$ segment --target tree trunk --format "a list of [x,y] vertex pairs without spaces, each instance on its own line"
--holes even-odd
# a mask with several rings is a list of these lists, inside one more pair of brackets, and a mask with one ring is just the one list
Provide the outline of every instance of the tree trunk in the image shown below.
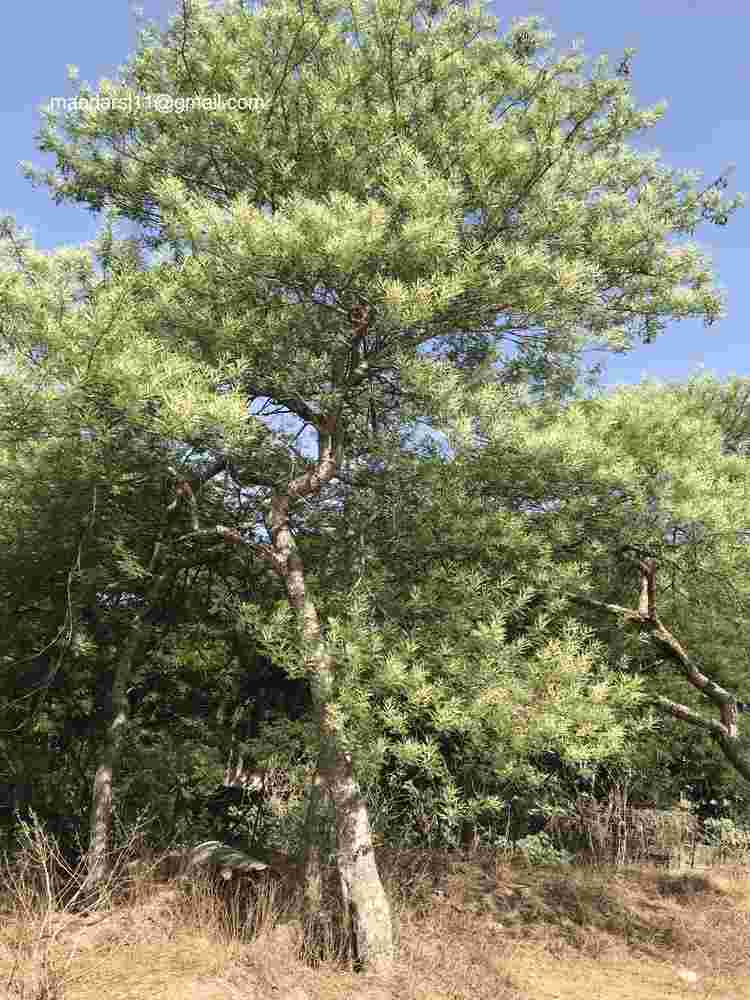
[[106,880],[110,872],[109,846],[111,841],[112,819],[112,789],[113,773],[119,760],[122,739],[128,723],[129,711],[127,687],[132,674],[133,662],[145,636],[146,628],[144,618],[159,589],[160,579],[151,590],[146,608],[139,615],[116,667],[111,696],[111,720],[108,726],[94,780],[90,818],[90,838],[87,865],[87,887],[92,888],[99,886]]
[[335,811],[337,861],[344,911],[344,925],[352,940],[355,960],[359,966],[377,970],[386,970],[393,960],[393,941],[390,906],[381,881],[375,857],[367,807],[353,772],[351,755],[339,749],[332,740],[323,771]]
[[306,910],[313,912],[322,906],[322,880],[320,850],[322,812],[326,795],[321,772],[321,759],[312,780],[304,830],[304,852],[302,862],[302,870],[305,874],[305,898]]
[[113,759],[117,751],[105,750],[95,775],[90,816],[90,839],[88,857],[87,885],[92,888],[105,882],[109,872],[109,861],[108,852],[111,832]]
[[326,802],[326,791],[321,770],[322,759],[320,759],[312,780],[303,836],[304,840],[304,851],[300,868],[303,887],[302,916],[303,932],[305,944],[304,950],[308,955],[318,953],[320,946],[320,938],[323,931],[321,920],[324,914],[322,883],[321,843],[323,810]]
[[[329,707],[334,697],[334,663],[325,648],[317,610],[307,593],[303,564],[289,525],[289,508],[292,501],[318,491],[323,483],[331,479],[336,471],[333,425],[328,423],[321,431],[319,459],[315,467],[290,484],[286,494],[277,494],[271,501],[270,529],[272,544],[263,552],[284,583],[290,604],[298,616],[306,651],[306,660],[319,727],[320,749],[320,774],[335,811],[337,862],[344,907],[344,922],[351,935],[356,960],[360,967],[386,969],[393,960],[393,938],[389,903],[377,869],[367,808],[355,777],[351,754],[342,749],[338,733],[330,717]],[[305,887],[309,903],[313,905],[320,892],[320,868],[315,846],[307,845]],[[311,806],[318,810],[320,793],[312,789]],[[317,815],[312,813],[313,830],[317,831]]]
[[[87,887],[99,886],[108,877],[110,870],[109,847],[111,841],[113,773],[119,760],[122,737],[127,726],[129,713],[127,689],[133,670],[133,664],[149,631],[146,618],[164,590],[171,575],[170,571],[155,575],[159,566],[165,537],[170,534],[175,516],[181,508],[186,507],[194,534],[200,530],[194,487],[201,485],[226,468],[226,460],[220,459],[207,467],[194,479],[194,485],[186,479],[178,478],[175,487],[175,498],[166,508],[167,524],[159,539],[155,542],[148,570],[153,580],[146,594],[145,608],[136,616],[131,633],[116,667],[111,696],[111,721],[108,727],[94,781],[90,819],[90,836],[88,858]],[[183,568],[192,564],[184,563]]]
[[[321,746],[320,765],[320,783],[314,782],[307,827],[315,840],[306,846],[305,895],[308,908],[315,906],[320,897],[320,861],[319,856],[320,810],[323,796],[326,792],[335,808],[336,854],[343,906],[343,921],[345,932],[350,937],[355,961],[359,967],[380,970],[388,968],[393,960],[393,939],[390,908],[377,868],[367,807],[355,776],[351,754],[341,748],[337,731],[331,723],[328,710],[333,686],[333,662],[317,642],[311,661],[315,670],[312,687],[318,717]],[[305,615],[308,626],[318,618],[314,607],[308,600],[305,605]]]
[[[87,864],[87,887],[100,886],[110,874],[109,848],[112,829],[112,791],[114,770],[119,760],[122,737],[127,726],[129,714],[127,691],[135,659],[149,630],[146,619],[167,583],[167,573],[155,576],[161,557],[164,533],[155,543],[148,569],[153,581],[147,591],[144,609],[137,615],[131,632],[116,666],[111,695],[111,720],[107,729],[99,763],[94,780],[90,818],[90,837]],[[181,502],[187,502],[194,528],[198,527],[194,496],[190,484],[184,480],[178,480],[175,499],[167,508],[168,530]]]

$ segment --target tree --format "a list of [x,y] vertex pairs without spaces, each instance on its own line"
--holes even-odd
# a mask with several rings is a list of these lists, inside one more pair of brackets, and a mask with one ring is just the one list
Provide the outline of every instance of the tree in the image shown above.
[[[210,367],[217,400],[241,398],[292,421],[280,430],[253,414],[241,440],[218,421],[195,444],[230,471],[245,497],[245,519],[234,526],[204,518],[174,541],[174,558],[200,559],[200,546],[217,538],[260,561],[276,578],[300,627],[302,657],[318,716],[322,786],[335,805],[342,893],[362,963],[387,964],[393,952],[389,910],[375,864],[369,820],[354,768],[362,748],[351,742],[335,696],[342,670],[314,564],[306,563],[298,517],[309,503],[341,509],[347,472],[362,466],[387,477],[421,423],[463,427],[472,398],[492,388],[477,386],[451,355],[456,337],[476,335],[496,345],[516,339],[520,351],[511,382],[530,374],[543,382],[554,370],[554,358],[576,360],[585,345],[626,350],[637,335],[652,341],[669,317],[719,317],[722,305],[703,257],[693,248],[671,249],[668,234],[691,232],[702,218],[723,223],[739,202],[725,203],[715,186],[703,190],[624,146],[627,135],[656,123],[663,109],[636,111],[625,79],[609,77],[602,59],[589,80],[581,77],[582,58],[572,54],[539,64],[546,37],[531,18],[498,39],[495,19],[441,0],[430,4],[273,2],[253,12],[185,0],[165,36],[145,36],[121,83],[100,82],[100,104],[66,113],[43,128],[39,148],[57,156],[57,172],[28,172],[51,185],[57,200],[77,200],[97,211],[109,204],[142,225],[151,250],[180,249],[174,261],[164,260],[132,279],[142,350],[150,338]],[[212,110],[188,104],[175,116],[134,98],[157,93],[184,99],[200,93],[258,101],[254,114],[230,104]],[[193,489],[184,489],[185,508],[197,516]],[[482,349],[469,359],[469,372],[487,361]],[[177,405],[171,407],[170,433],[178,440]],[[142,373],[148,358],[132,356]],[[276,630],[276,657],[284,656]]]
[[[574,402],[551,417],[518,414],[512,424],[487,412],[480,419],[482,446],[467,440],[461,448],[471,476],[495,508],[526,508],[528,521],[552,547],[554,574],[573,558],[591,567],[591,577],[572,589],[559,579],[545,582],[576,605],[614,618],[619,628],[637,631],[645,658],[640,667],[648,681],[649,702],[662,713],[707,731],[740,775],[750,778],[747,738],[740,732],[738,714],[744,708],[744,635],[749,603],[747,534],[750,517],[750,470],[743,452],[744,394],[737,379],[721,387],[709,376],[698,376],[681,385],[644,384]],[[684,680],[700,695],[684,703]],[[701,710],[708,701],[718,711],[719,720]],[[632,654],[639,648],[633,644],[619,648]]]
[[[220,413],[233,403],[206,391],[205,376],[190,360],[171,358],[150,338],[138,340],[127,277],[134,272],[128,249],[114,247],[106,230],[99,250],[107,263],[102,279],[95,274],[90,250],[66,250],[49,256],[35,251],[9,221],[4,233],[3,318],[9,371],[3,377],[4,510],[7,520],[3,575],[9,598],[8,632],[17,655],[5,655],[9,667],[41,659],[46,677],[35,676],[32,687],[16,677],[16,704],[38,692],[39,704],[18,728],[35,726],[43,702],[66,657],[73,656],[81,669],[87,659],[105,671],[109,657],[92,640],[83,618],[95,627],[105,605],[128,598],[131,621],[113,663],[106,729],[93,787],[89,868],[93,884],[106,876],[111,828],[112,777],[128,720],[127,688],[166,587],[186,562],[163,563],[165,531],[187,505],[188,524],[193,524],[192,491],[219,471],[214,466],[192,471],[192,481],[172,474],[175,497],[166,509],[166,524],[160,524],[160,496],[171,458],[193,431],[203,437],[205,421],[222,420],[225,435],[229,426]],[[57,640],[47,641],[63,608],[56,661],[44,655]],[[147,422],[158,412],[163,432],[151,437]],[[23,630],[10,624],[21,608],[28,613]],[[111,281],[110,268],[120,277]]]

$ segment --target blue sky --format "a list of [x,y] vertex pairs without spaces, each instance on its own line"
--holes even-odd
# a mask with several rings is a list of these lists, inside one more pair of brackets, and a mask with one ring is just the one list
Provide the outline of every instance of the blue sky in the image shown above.
[[[635,142],[640,149],[659,150],[668,166],[702,170],[705,184],[715,179],[729,163],[737,164],[727,193],[750,190],[750,4],[736,0],[634,0],[625,3],[578,0],[515,0],[511,5],[495,0],[491,7],[503,30],[512,18],[535,14],[545,17],[547,27],[557,35],[552,45],[563,50],[574,38],[582,38],[584,54],[592,58],[606,52],[615,67],[625,47],[637,48],[631,75],[635,100],[644,107],[666,98],[670,105],[662,122]],[[135,47],[139,21],[127,0],[67,0],[59,4],[8,4],[3,12],[6,42],[1,66],[0,109],[4,139],[0,156],[1,213],[11,213],[31,231],[38,246],[48,248],[92,239],[97,233],[97,218],[80,206],[55,206],[45,188],[34,189],[20,174],[17,164],[21,159],[52,166],[52,158],[37,153],[33,138],[40,125],[37,109],[51,97],[71,95],[65,66],[78,65],[82,79],[94,83],[102,76],[113,77]],[[636,347],[629,355],[591,355],[606,364],[605,385],[638,382],[644,373],[664,379],[683,379],[701,364],[722,378],[731,373],[750,376],[750,334],[745,321],[750,315],[750,205],[738,211],[727,227],[704,226],[694,238],[713,257],[718,283],[728,291],[727,318],[707,330],[699,320],[671,324],[654,345]],[[144,16],[164,24],[175,8],[175,0],[139,0]]]

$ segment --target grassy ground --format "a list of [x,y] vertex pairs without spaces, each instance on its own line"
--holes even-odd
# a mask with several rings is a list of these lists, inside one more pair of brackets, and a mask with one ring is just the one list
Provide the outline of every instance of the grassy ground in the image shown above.
[[729,868],[677,873],[654,869],[535,868],[505,863],[493,854],[453,855],[423,852],[380,853],[379,860],[393,902],[398,939],[398,960],[388,979],[356,974],[331,952],[315,966],[300,956],[301,932],[293,898],[280,882],[265,881],[227,901],[209,882],[157,883],[141,877],[127,895],[99,910],[61,911],[43,903],[49,887],[28,869],[5,879],[0,930],[0,999],[22,1000],[294,1000],[572,1000],[652,1000],[691,996],[721,1000],[750,1000],[750,869]]

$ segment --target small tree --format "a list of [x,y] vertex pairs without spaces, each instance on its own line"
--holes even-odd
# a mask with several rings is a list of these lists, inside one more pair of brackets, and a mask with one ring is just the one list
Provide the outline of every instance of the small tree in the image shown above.
[[[9,623],[16,648],[57,649],[47,660],[47,676],[36,685],[40,702],[18,728],[31,729],[66,658],[113,672],[106,713],[109,717],[98,757],[91,804],[89,876],[92,885],[107,877],[112,828],[112,781],[129,719],[127,690],[151,632],[155,612],[176,574],[197,563],[188,559],[171,559],[166,540],[182,514],[183,530],[195,524],[194,491],[220,471],[216,465],[190,470],[190,481],[168,464],[178,459],[185,442],[205,434],[205,425],[220,422],[225,440],[231,432],[233,409],[235,428],[244,426],[244,406],[240,397],[216,395],[201,365],[171,354],[136,326],[133,291],[127,284],[135,269],[122,250],[113,246],[106,229],[98,249],[105,273],[96,275],[91,248],[40,254],[8,219],[0,249],[6,267],[1,280],[7,371],[2,377],[4,489],[1,498],[7,531],[2,573],[15,607],[32,598],[25,590],[28,562],[34,575],[42,565],[49,577],[42,587],[42,608],[32,602],[33,615],[21,629]],[[127,595],[134,604],[131,624],[112,665],[88,635],[83,612],[102,598],[112,601]],[[55,639],[48,641],[54,619],[39,614],[48,600],[65,617]],[[162,433],[149,437],[148,415],[158,408]],[[171,480],[169,502],[158,510],[164,480]],[[4,658],[10,666],[39,658],[37,651],[28,656]],[[33,601],[39,601],[39,583],[32,575]],[[210,561],[211,553],[200,553],[199,565]]]
[[[721,387],[710,376],[698,376],[683,385],[666,386],[650,383],[599,394],[542,417],[533,408],[509,422],[487,409],[477,419],[479,440],[456,441],[462,467],[493,509],[524,508],[531,533],[550,546],[553,575],[540,584],[541,590],[565,596],[574,607],[592,610],[588,618],[600,625],[613,617],[619,629],[637,633],[639,642],[620,646],[644,676],[649,703],[662,714],[707,731],[742,778],[750,779],[747,739],[739,728],[744,708],[744,628],[750,608],[749,569],[746,539],[750,524],[750,468],[742,446],[746,416],[736,379]],[[559,575],[570,559],[591,567],[591,576],[571,589]],[[718,719],[704,712],[707,705],[715,709]],[[682,703],[691,687],[697,695]],[[625,605],[628,593],[638,598]]]

